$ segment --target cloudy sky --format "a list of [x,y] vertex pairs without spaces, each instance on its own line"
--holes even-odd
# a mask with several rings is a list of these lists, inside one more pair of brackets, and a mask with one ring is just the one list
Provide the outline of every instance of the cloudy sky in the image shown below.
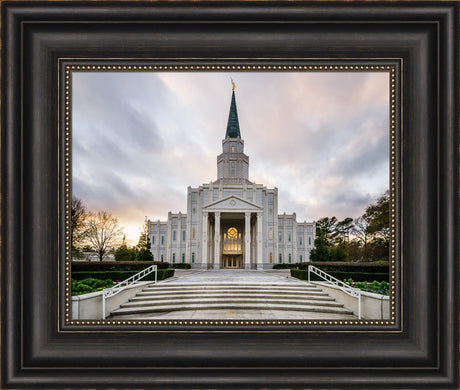
[[236,97],[241,133],[249,160],[249,179],[269,187],[277,187],[279,192],[279,214],[296,212],[298,221],[312,221],[326,216],[359,217],[365,208],[389,187],[389,75],[383,72],[275,72],[193,73],[161,72],[73,72],[72,81],[73,194],[81,199],[90,211],[106,210],[118,217],[129,242],[136,243],[145,217],[155,220],[166,220],[168,211],[186,213],[186,186],[196,187],[217,179],[216,157],[222,150],[221,142],[225,135],[231,97],[231,76],[236,84]]

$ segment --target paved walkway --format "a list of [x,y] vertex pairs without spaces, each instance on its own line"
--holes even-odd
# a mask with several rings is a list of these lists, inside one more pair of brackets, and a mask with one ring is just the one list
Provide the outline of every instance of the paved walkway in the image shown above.
[[[175,277],[162,281],[157,284],[163,286],[168,285],[195,284],[199,285],[222,284],[246,284],[274,286],[281,284],[285,285],[290,284],[294,286],[303,285],[307,283],[291,277],[289,270],[264,271],[248,270],[208,270],[204,271],[190,270],[176,270]],[[353,315],[311,312],[279,310],[191,310],[175,311],[162,313],[140,314],[120,315],[116,318],[123,319],[190,319],[233,319],[271,320],[287,319],[295,320],[310,319],[318,320],[323,319],[356,319],[357,317]]]
[[288,284],[298,285],[301,284],[305,284],[305,282],[290,277],[290,272],[282,270],[270,271],[242,270],[235,270],[223,269],[221,270],[214,270],[198,271],[192,270],[188,271],[180,270],[175,270],[175,278],[169,278],[159,283],[163,284],[222,284],[244,284],[265,285]]

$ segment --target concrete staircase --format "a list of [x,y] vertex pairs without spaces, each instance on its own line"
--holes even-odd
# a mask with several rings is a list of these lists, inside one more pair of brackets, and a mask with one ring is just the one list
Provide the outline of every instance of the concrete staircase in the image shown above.
[[111,312],[111,316],[115,317],[121,315],[134,315],[138,317],[142,315],[166,313],[175,311],[198,310],[270,310],[297,311],[351,315],[351,311],[346,308],[316,286],[305,284],[299,285],[287,284],[223,284],[180,284],[168,285],[164,284],[150,285],[145,288],[134,297],[117,309]]

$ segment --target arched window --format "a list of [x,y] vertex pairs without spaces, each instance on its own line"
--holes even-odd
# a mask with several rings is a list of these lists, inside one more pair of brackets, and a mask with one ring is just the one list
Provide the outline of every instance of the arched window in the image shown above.
[[196,262],[195,261],[195,252],[192,252],[192,263]]
[[173,253],[173,257],[172,258],[174,264],[175,262],[175,253]]
[[182,257],[182,263],[185,263],[185,255],[183,252]]

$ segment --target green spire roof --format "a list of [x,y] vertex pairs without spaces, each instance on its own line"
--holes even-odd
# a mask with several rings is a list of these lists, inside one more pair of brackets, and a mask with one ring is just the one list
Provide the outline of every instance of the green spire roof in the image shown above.
[[226,133],[226,137],[224,138],[234,138],[241,137],[238,118],[236,103],[234,89],[232,93],[232,98],[230,108],[228,120]]

